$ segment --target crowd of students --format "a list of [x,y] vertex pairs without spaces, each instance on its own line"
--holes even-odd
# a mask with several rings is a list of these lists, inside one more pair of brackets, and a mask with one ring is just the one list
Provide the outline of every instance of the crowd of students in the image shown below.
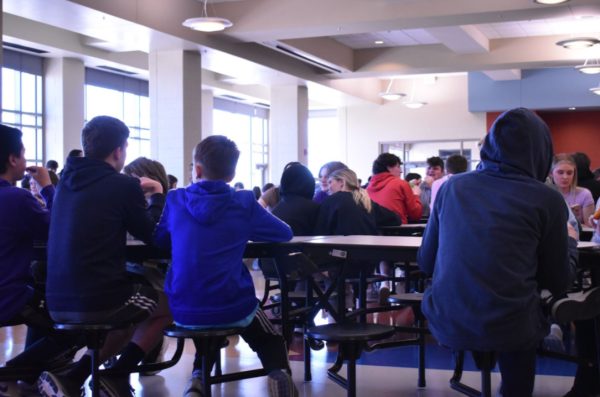
[[[74,350],[83,345],[77,338],[66,339],[52,329],[53,322],[133,323],[137,326],[110,333],[101,352],[101,360],[120,354],[114,366],[126,372],[160,348],[163,329],[172,322],[189,328],[242,327],[244,337],[267,371],[270,396],[295,396],[298,392],[291,378],[286,343],[257,303],[252,278],[242,259],[247,240],[284,242],[296,235],[377,235],[381,227],[429,218],[418,262],[422,270],[433,277],[422,306],[432,332],[439,342],[454,349],[498,352],[503,396],[531,396],[535,371],[535,349],[548,331],[547,315],[543,313],[539,290],[546,288],[558,299],[564,296],[572,281],[576,234],[567,231],[568,206],[582,224],[592,226],[595,199],[586,188],[577,187],[577,172],[589,180],[589,158],[583,154],[554,156],[548,128],[533,112],[517,108],[500,116],[483,142],[479,170],[467,173],[467,159],[456,154],[444,161],[438,157],[429,158],[426,178],[411,173],[402,179],[402,160],[394,154],[384,153],[374,159],[370,181],[362,188],[355,172],[339,161],[327,163],[319,170],[317,189],[314,176],[302,163],[292,162],[285,167],[279,184],[259,194],[239,186],[230,187],[240,153],[234,142],[222,136],[210,136],[194,147],[193,183],[183,189],[174,189],[177,181],[169,177],[159,162],[141,157],[126,165],[128,129],[120,120],[106,116],[94,117],[82,130],[83,155],[69,156],[56,189],[45,167],[27,166],[20,131],[0,124],[0,270],[0,326],[27,323],[32,334],[25,351],[6,365],[35,365],[39,370],[38,389],[43,396],[77,396],[92,368],[89,353],[64,369]],[[169,269],[159,262],[126,265],[125,251],[127,235],[172,251]],[[48,241],[45,292],[31,282],[33,240]],[[600,392],[596,363],[578,371],[575,385],[569,397],[590,396]],[[99,387],[106,396],[132,396],[128,376],[102,376]],[[200,360],[196,360],[185,396],[202,396]],[[36,185],[39,198],[13,185],[27,174]],[[587,322],[579,325],[581,348],[592,349]],[[390,286],[383,283],[380,297],[385,304]],[[391,274],[390,264],[380,262],[380,273]],[[549,174],[555,190],[544,185]]]

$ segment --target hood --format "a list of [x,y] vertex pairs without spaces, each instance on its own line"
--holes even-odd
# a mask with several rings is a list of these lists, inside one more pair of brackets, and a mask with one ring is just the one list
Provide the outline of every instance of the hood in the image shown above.
[[370,179],[367,190],[375,192],[382,190],[391,180],[396,179],[400,179],[388,172],[382,172],[372,176]]
[[67,159],[63,174],[60,180],[60,184],[68,188],[73,191],[78,191],[94,183],[99,180],[114,174],[117,172],[112,166],[104,161],[92,159],[84,157],[71,157]]
[[543,182],[549,174],[553,153],[553,147],[549,129],[543,120],[530,110],[523,108],[517,108],[505,112],[497,118],[486,137],[481,150],[481,163],[479,168],[485,170],[493,170],[505,173],[514,173],[528,176]]
[[229,207],[233,200],[235,190],[223,181],[206,181],[202,180],[189,186],[185,190],[185,204],[188,211],[197,221],[203,224],[210,224],[215,223],[222,218],[223,214]]
[[292,195],[299,196],[312,200],[315,189],[315,180],[312,174],[308,168],[301,164],[295,163],[285,169],[282,175],[280,185],[280,195],[285,198]]

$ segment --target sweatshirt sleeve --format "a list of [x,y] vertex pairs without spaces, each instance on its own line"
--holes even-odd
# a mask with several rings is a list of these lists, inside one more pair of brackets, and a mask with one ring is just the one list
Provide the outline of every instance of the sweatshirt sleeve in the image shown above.
[[423,206],[418,196],[414,194],[409,184],[405,182],[406,183],[399,184],[406,201],[407,218],[410,220],[419,220],[422,214]]
[[288,241],[292,239],[293,235],[291,228],[285,223],[271,214],[253,199],[251,205],[252,206],[251,223],[252,230],[250,234],[249,239],[253,241],[280,242]]
[[562,208],[552,211],[551,221],[547,226],[547,231],[542,238],[538,252],[539,264],[537,274],[538,283],[540,288],[548,289],[553,295],[557,296],[563,293],[570,287],[574,275],[572,269],[569,248],[569,244],[573,245],[574,239],[569,239],[566,226],[567,220],[567,210],[563,203]]
[[126,212],[125,219],[127,231],[136,238],[143,241],[148,244],[151,244],[153,240],[153,234],[156,224],[164,206],[164,194],[155,194],[151,196],[149,205],[147,205],[145,198],[139,183],[136,180],[131,186],[126,204]]
[[48,237],[48,233],[50,221],[50,210],[52,206],[55,189],[53,185],[43,188],[41,194],[47,204],[47,210],[42,208],[37,200],[30,193],[24,194],[24,198],[21,204],[22,212],[25,218],[23,224],[29,231],[34,240],[46,241]]

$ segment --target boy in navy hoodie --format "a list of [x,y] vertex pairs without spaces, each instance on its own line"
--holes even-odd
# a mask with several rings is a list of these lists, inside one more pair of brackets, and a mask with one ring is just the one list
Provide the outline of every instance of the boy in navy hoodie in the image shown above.
[[[292,232],[289,226],[270,214],[258,204],[252,192],[244,190],[236,191],[227,184],[234,178],[239,152],[234,142],[223,136],[214,135],[205,139],[196,146],[194,154],[194,171],[196,182],[186,188],[170,191],[162,217],[155,234],[155,240],[159,245],[168,246],[170,238],[172,249],[172,266],[167,275],[165,287],[174,320],[180,325],[196,329],[234,327],[245,327],[242,337],[258,355],[264,368],[268,371],[269,396],[296,396],[297,391],[291,379],[286,346],[283,337],[275,330],[258,304],[251,276],[242,261],[247,240],[281,242],[292,239]],[[200,362],[196,359],[192,377],[184,396],[199,396],[203,394],[200,377],[201,371]]]

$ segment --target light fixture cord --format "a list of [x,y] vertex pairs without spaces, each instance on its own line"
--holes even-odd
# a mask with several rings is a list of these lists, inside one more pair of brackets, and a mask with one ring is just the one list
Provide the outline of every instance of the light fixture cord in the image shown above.
[[388,85],[386,91],[386,95],[388,92],[389,94],[394,80],[394,79],[390,79],[390,81]]
[[203,13],[205,18],[208,17],[207,10],[207,1],[209,0],[203,0]]

